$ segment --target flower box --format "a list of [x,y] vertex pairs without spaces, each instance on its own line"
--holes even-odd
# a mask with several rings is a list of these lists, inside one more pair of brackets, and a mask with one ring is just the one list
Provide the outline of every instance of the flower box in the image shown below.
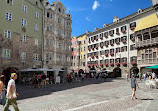
[[107,35],[103,36],[106,38],[109,36]]
[[117,65],[117,66],[121,64],[118,62],[114,64]]
[[110,63],[110,66],[114,66],[114,63]]
[[103,37],[100,37],[100,39],[103,39]]
[[110,36],[113,36],[113,34],[110,34]]
[[108,47],[107,43],[105,46]]
[[87,42],[92,43],[90,41]]
[[116,44],[120,44],[120,42],[116,42]]
[[105,54],[106,58],[108,55],[109,54]]
[[135,38],[131,38],[131,41],[135,42]]
[[115,53],[110,53],[111,56],[115,55],[113,54]]
[[122,62],[122,65],[127,65],[127,63],[126,62]]
[[91,64],[91,68],[92,67],[95,65]]
[[103,48],[103,46],[99,46],[102,48]]
[[94,56],[91,56],[91,58],[94,58]]
[[136,65],[137,63],[133,61],[134,62],[131,62],[132,65]]
[[98,39],[95,40],[98,41]]
[[118,35],[121,33],[117,32],[115,33]]
[[129,28],[132,30],[133,30],[136,28],[134,27]]
[[100,64],[100,66],[103,66],[103,64]]
[[123,33],[124,33],[127,31],[125,30],[120,31]]
[[90,65],[91,64],[87,64],[88,68]]
[[98,58],[98,55],[95,55],[96,58]]
[[124,43],[126,43],[126,40],[121,41]]
[[108,64],[106,63],[103,65],[108,66]]
[[91,41],[94,42],[94,40]]
[[92,49],[87,49],[90,51]]
[[110,43],[111,46],[113,46],[113,43]]
[[95,64],[95,66],[98,66],[98,64]]
[[98,49],[98,47],[94,47],[97,49]]

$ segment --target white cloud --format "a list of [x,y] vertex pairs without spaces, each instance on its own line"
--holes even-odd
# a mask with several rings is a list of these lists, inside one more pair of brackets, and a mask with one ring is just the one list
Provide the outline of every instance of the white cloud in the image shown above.
[[92,8],[94,11],[99,7],[97,6],[100,6],[99,2],[96,0],[95,0],[93,5]]
[[86,17],[86,21],[90,22],[90,18],[88,17]]

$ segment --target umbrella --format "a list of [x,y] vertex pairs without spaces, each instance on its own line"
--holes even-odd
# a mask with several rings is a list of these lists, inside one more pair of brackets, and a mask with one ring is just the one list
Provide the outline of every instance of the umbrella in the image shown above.
[[154,69],[158,69],[158,65],[156,65],[147,67],[145,68]]

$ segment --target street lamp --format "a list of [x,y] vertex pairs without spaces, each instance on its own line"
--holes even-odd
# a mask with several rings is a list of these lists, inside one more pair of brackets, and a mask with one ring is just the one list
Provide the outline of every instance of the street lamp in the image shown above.
[[153,7],[155,10],[158,9],[158,0],[151,0]]

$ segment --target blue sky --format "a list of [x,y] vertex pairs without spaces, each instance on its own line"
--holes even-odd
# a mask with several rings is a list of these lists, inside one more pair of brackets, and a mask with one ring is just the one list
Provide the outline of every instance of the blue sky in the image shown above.
[[[72,36],[78,36],[84,34],[87,30],[93,32],[95,27],[98,28],[99,28],[103,27],[103,23],[108,24],[112,22],[114,16],[118,16],[118,18],[122,18],[131,14],[135,13],[139,8],[143,9],[151,6],[151,0],[61,0],[61,1],[66,8],[68,13],[69,9],[72,16]],[[50,3],[50,5],[52,1],[58,1],[56,0],[48,0]]]

